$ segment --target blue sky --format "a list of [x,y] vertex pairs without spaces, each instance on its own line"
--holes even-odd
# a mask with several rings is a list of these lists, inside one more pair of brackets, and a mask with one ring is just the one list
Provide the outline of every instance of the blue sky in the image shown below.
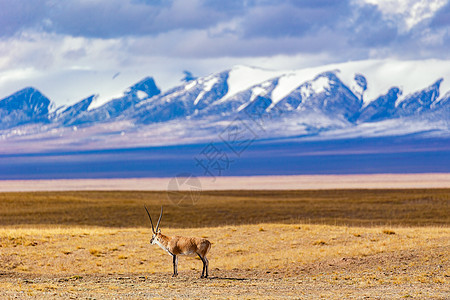
[[159,86],[165,89],[179,83],[185,70],[189,70],[195,75],[203,75],[229,68],[237,63],[275,69],[291,69],[330,63],[369,59],[450,59],[450,1],[446,0],[261,0],[236,1],[232,0],[52,0],[0,0],[0,99],[26,85],[34,85],[58,103],[73,102],[78,97],[85,97],[98,84],[108,82],[117,86],[124,86],[147,75],[154,76]]

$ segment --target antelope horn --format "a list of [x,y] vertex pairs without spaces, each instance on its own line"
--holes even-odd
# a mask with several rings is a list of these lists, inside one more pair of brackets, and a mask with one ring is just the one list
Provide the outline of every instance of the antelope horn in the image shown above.
[[159,227],[160,223],[163,213],[163,206],[161,206],[161,211],[159,219],[156,226],[156,232],[158,232]]
[[151,224],[152,228],[152,232],[155,233],[155,230],[153,224],[152,219],[148,210],[144,204],[144,207],[149,217]]

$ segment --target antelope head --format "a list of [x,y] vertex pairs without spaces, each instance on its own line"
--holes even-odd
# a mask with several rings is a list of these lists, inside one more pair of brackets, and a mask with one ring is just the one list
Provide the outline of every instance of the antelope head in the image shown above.
[[152,237],[150,241],[151,244],[156,244],[158,240],[158,238],[161,234],[161,230],[159,228],[160,223],[163,213],[163,208],[161,205],[161,212],[156,226],[156,230],[154,227],[151,216],[145,205],[144,207],[149,217],[151,223],[152,229]]

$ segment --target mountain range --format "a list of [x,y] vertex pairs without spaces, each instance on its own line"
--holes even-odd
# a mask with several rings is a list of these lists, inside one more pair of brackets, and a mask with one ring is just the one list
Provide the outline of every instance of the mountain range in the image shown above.
[[244,66],[237,66],[225,71],[198,78],[194,78],[164,92],[160,90],[152,77],[147,77],[124,90],[123,95],[101,104],[95,103],[98,95],[93,94],[72,105],[58,107],[36,88],[27,87],[0,100],[0,144],[5,152],[23,151],[27,147],[32,147],[33,151],[53,149],[98,149],[139,146],[184,144],[222,140],[231,138],[235,141],[289,138],[306,139],[335,139],[339,138],[407,135],[413,134],[449,137],[450,131],[450,69],[438,61],[406,62],[380,61],[364,61],[291,71],[274,71]]

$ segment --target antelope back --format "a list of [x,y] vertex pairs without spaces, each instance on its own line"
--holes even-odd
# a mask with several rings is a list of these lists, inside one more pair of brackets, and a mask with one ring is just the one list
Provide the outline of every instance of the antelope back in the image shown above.
[[175,236],[170,240],[169,246],[171,249],[172,253],[176,255],[180,254],[185,255],[194,255],[199,254],[203,257],[208,252],[210,245],[209,241],[205,239],[201,238],[189,237],[185,237]]

